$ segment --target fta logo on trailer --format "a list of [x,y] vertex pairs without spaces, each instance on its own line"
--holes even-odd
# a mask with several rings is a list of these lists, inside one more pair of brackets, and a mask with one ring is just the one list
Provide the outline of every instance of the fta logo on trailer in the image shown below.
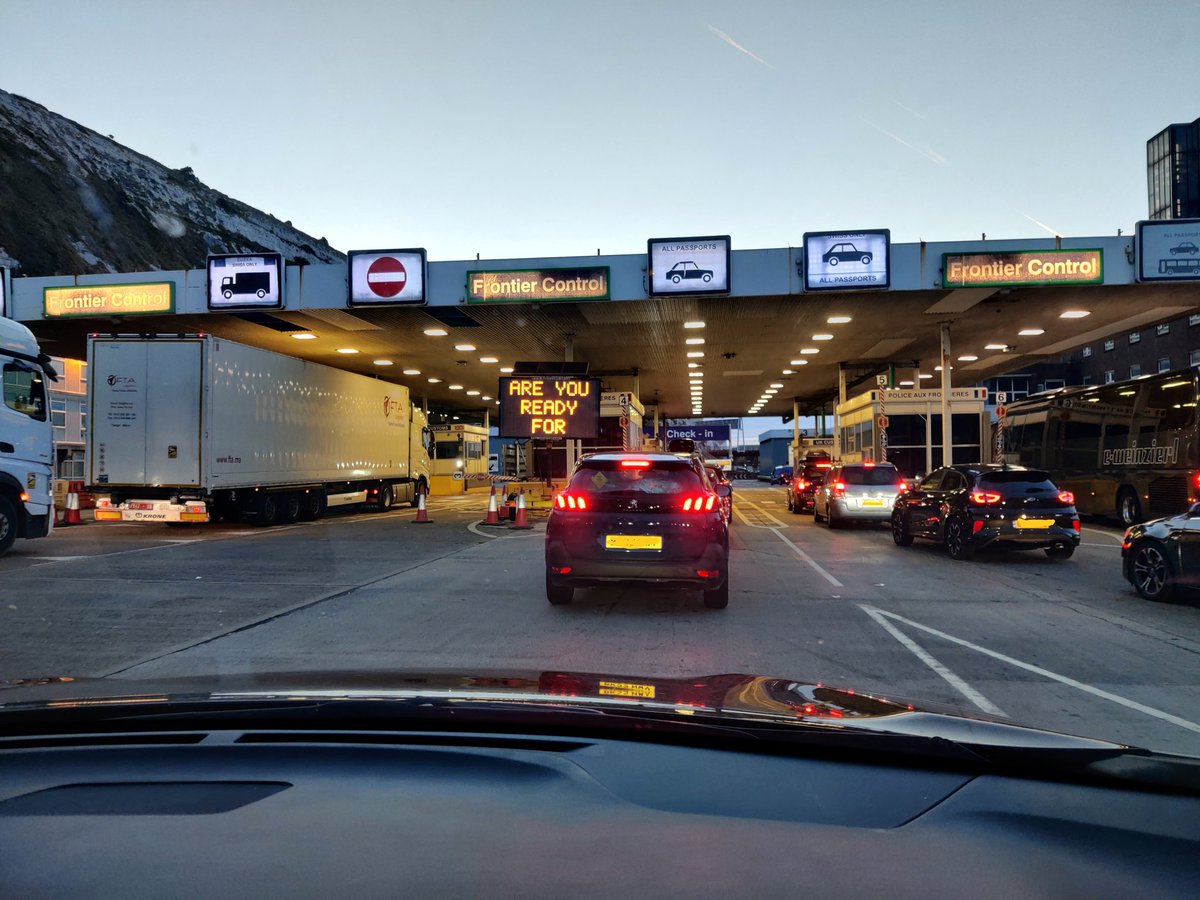
[[283,308],[282,273],[282,256],[278,252],[258,255],[209,255],[207,263],[208,287],[208,305],[210,310],[231,310],[240,309]]
[[427,261],[425,248],[399,250],[351,251],[348,255],[348,302],[350,306],[398,305],[423,305],[427,302],[426,287]]

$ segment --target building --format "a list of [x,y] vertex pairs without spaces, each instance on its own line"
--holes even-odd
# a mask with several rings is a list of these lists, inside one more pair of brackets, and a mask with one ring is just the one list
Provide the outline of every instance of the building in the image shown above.
[[88,422],[87,392],[88,384],[88,367],[86,361],[54,357],[53,362],[54,368],[59,374],[58,382],[50,382],[50,406],[55,448],[55,477],[61,481],[86,480],[85,451]]
[[793,433],[793,429],[773,429],[761,433],[759,437],[759,477],[769,477],[776,466],[790,465],[790,455]]
[[1147,141],[1147,175],[1149,219],[1157,220],[1200,217],[1200,118],[1189,124],[1172,124]]

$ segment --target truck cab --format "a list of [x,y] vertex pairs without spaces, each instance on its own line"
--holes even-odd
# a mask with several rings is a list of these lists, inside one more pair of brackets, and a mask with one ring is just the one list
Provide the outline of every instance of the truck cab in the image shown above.
[[48,536],[53,526],[53,435],[50,414],[47,382],[57,378],[48,357],[42,353],[32,333],[24,326],[10,319],[0,318],[0,373],[2,377],[2,402],[0,406],[0,555],[8,551],[17,538],[31,539]]

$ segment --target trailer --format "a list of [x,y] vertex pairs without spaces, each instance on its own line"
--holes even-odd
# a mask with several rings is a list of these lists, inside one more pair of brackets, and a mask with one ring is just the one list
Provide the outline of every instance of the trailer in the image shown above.
[[430,434],[423,411],[413,405],[404,386],[207,335],[91,337],[88,349],[91,426],[87,434],[88,486],[97,496],[96,521],[189,522],[248,520],[264,525],[319,518],[329,507],[363,503],[381,511],[403,501],[417,506],[418,491],[428,490]]

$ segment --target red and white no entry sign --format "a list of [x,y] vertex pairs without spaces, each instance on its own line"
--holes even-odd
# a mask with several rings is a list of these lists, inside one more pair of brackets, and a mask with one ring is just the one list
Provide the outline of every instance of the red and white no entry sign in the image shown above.
[[382,256],[372,262],[367,271],[367,284],[372,293],[383,298],[389,298],[394,297],[403,291],[407,281],[407,273],[402,262],[394,257]]

